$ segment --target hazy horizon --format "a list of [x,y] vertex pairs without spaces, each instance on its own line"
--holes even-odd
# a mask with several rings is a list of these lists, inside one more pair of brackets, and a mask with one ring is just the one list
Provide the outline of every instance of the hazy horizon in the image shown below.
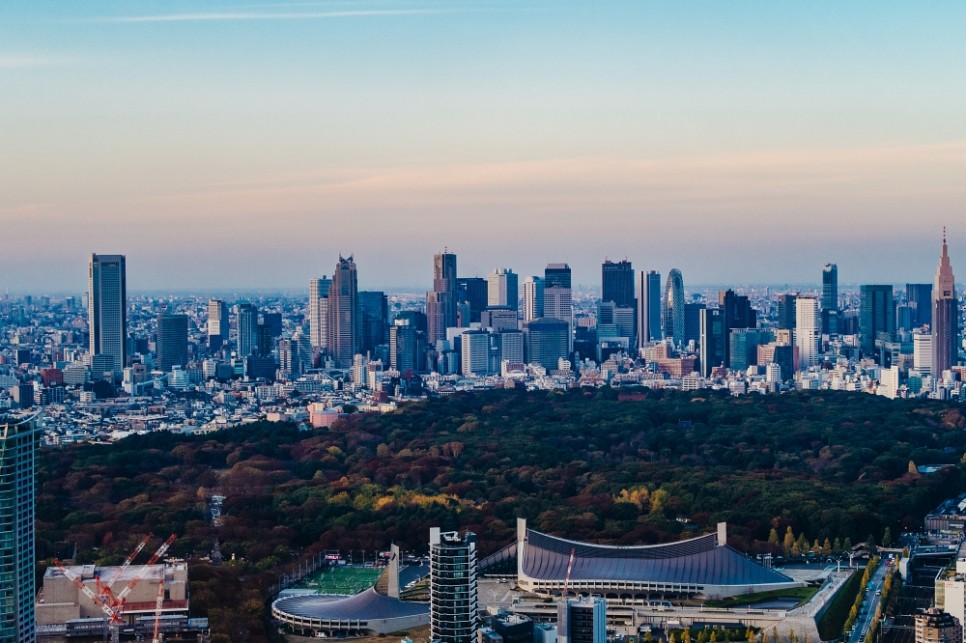
[[815,283],[825,262],[837,262],[843,283],[932,282],[946,224],[953,267],[966,271],[966,231],[960,226],[966,195],[966,5],[947,1],[923,5],[856,3],[587,2],[536,0],[329,0],[275,3],[217,1],[39,2],[0,4],[0,137],[0,228],[6,241],[0,291],[84,291],[90,253],[126,254],[131,289],[169,290],[297,288],[314,276],[330,274],[340,253],[356,255],[360,286],[432,283],[432,255],[447,246],[459,256],[460,275],[484,275],[497,266],[540,275],[547,262],[567,261],[578,283],[597,283],[601,260],[629,258],[637,269],[680,270],[693,283]]

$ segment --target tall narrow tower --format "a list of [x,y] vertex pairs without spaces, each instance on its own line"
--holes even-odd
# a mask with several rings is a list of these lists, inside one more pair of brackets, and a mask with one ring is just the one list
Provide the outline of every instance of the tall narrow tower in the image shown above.
[[124,255],[102,255],[92,254],[89,263],[89,306],[90,352],[92,356],[110,356],[113,362],[113,371],[118,376],[126,365],[126,260]]
[[0,597],[0,641],[36,641],[34,602],[36,598],[35,577],[35,455],[40,436],[35,416],[20,416],[0,415],[0,537]]
[[945,227],[943,233],[942,251],[937,271],[933,292],[933,323],[932,328],[934,357],[933,362],[933,373],[940,378],[944,370],[950,369],[957,361],[957,344],[959,324],[959,314],[954,283],[954,277],[948,254]]
[[433,290],[427,294],[427,304],[426,309],[428,328],[428,339],[433,346],[438,341],[446,338],[446,328],[457,326],[457,256],[445,250],[434,255],[434,267]]
[[672,338],[675,346],[683,345],[684,338],[684,296],[683,277],[681,271],[675,268],[668,273],[665,290],[664,305],[663,333],[665,338]]
[[477,578],[476,535],[470,532],[461,537],[457,532],[441,532],[440,528],[434,527],[430,531],[430,640],[445,643],[475,643],[477,639]]
[[361,321],[358,308],[358,294],[356,266],[352,256],[344,259],[341,255],[333,275],[328,300],[328,349],[339,369],[352,367],[353,357],[359,350],[361,335]]
[[328,319],[328,298],[331,281],[327,276],[310,279],[308,308],[309,318],[309,339],[312,347],[323,349],[327,348],[328,338],[327,323]]

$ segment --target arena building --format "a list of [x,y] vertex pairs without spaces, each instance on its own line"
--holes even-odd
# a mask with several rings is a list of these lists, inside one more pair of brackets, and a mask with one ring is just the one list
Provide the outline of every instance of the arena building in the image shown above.
[[400,584],[409,585],[418,580],[417,569],[399,570],[399,548],[394,545],[391,549],[390,561],[385,572],[376,586],[351,596],[322,595],[313,593],[281,596],[272,603],[272,618],[284,629],[298,635],[341,638],[383,635],[429,624],[429,608],[427,604],[399,600]]
[[483,573],[515,567],[518,587],[522,590],[545,595],[558,595],[566,592],[599,595],[609,599],[670,599],[693,598],[718,599],[730,596],[802,586],[800,582],[759,564],[728,545],[726,523],[719,523],[716,532],[694,538],[667,544],[640,546],[610,546],[579,542],[548,535],[528,528],[524,519],[517,519],[517,542],[486,559],[480,566]]

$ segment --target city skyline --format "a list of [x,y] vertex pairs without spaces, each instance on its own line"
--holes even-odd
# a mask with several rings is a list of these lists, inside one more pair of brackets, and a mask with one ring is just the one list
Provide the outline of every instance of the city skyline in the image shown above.
[[[926,281],[933,271],[936,232],[961,217],[966,159],[966,77],[965,6],[942,1],[925,7],[852,4],[589,3],[350,0],[257,5],[234,2],[162,3],[19,3],[0,6],[0,76],[6,92],[0,122],[6,153],[0,163],[0,218],[6,238],[16,239],[4,255],[5,291],[81,291],[70,268],[90,252],[120,252],[131,258],[130,281],[143,289],[294,288],[331,265],[331,257],[351,254],[375,276],[374,288],[425,287],[425,258],[445,246],[458,249],[463,274],[485,275],[497,265],[532,275],[549,262],[567,261],[580,283],[589,283],[603,257],[661,271],[681,268],[687,283],[767,282],[765,271],[780,283],[812,283],[816,263],[837,262],[844,283]],[[966,233],[951,226],[950,248],[966,246]]]

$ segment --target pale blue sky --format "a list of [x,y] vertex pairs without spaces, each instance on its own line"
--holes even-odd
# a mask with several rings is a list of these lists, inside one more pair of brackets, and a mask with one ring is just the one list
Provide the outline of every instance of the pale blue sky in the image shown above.
[[602,258],[630,258],[639,269],[679,267],[690,283],[817,281],[825,261],[838,261],[842,281],[931,281],[936,266],[941,226],[949,225],[952,264],[966,275],[966,51],[966,3],[429,1],[339,2],[39,2],[0,3],[0,225],[5,243],[1,290],[82,290],[88,253],[125,253],[132,288],[294,287],[331,270],[340,252],[355,254],[364,288],[430,284],[432,253],[446,245],[460,256],[460,274],[483,274],[498,265],[537,274],[548,261],[569,261],[579,283],[596,283]]

